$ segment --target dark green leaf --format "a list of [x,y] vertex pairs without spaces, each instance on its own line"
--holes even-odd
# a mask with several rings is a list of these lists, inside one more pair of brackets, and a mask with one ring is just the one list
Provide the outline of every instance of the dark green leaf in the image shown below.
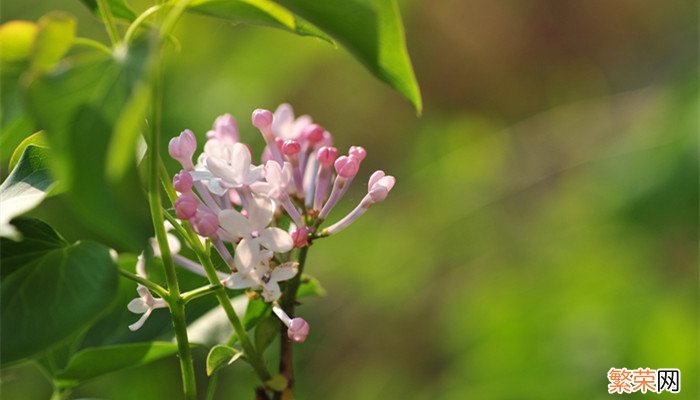
[[331,38],[311,24],[305,21],[271,0],[192,0],[188,6],[190,11],[226,19],[234,22],[274,27],[305,36],[314,36],[333,43]]
[[43,221],[31,218],[19,217],[13,221],[15,226],[23,236],[23,240],[19,242],[12,242],[6,239],[0,239],[0,244],[2,248],[0,255],[0,274],[3,280],[24,265],[35,259],[42,257],[48,252],[65,247],[69,245],[56,231]]
[[27,137],[19,143],[13,152],[10,158],[9,165],[9,169],[12,170],[19,162],[26,148],[30,145],[42,148],[48,148],[48,143],[42,130]]
[[403,26],[398,8],[394,0],[274,0],[319,28],[345,47],[376,76],[387,83],[409,99],[419,113],[423,110],[420,92],[406,47]]
[[[51,249],[17,269],[8,276],[3,276],[0,286],[0,349],[2,364],[11,363],[43,352],[56,344],[81,331],[100,316],[113,300],[117,290],[117,272],[108,248],[92,242],[78,242],[72,245]],[[11,254],[18,254],[13,242],[3,241],[3,253],[9,250]],[[56,242],[52,239],[46,247],[56,246]],[[51,234],[40,230],[43,236]],[[22,232],[27,237],[30,232]]]
[[[119,50],[113,57],[97,52],[85,53],[69,62],[70,67],[57,69],[38,78],[31,83],[28,92],[30,110],[45,131],[51,147],[57,177],[68,191],[66,195],[86,224],[108,238],[115,247],[125,247],[139,252],[151,232],[147,203],[134,163],[119,180],[108,180],[106,160],[110,146],[112,134],[136,86],[140,83],[148,62],[148,48],[144,44],[132,48]],[[135,143],[123,143],[127,151],[135,152]]]
[[208,354],[206,362],[207,375],[210,376],[218,370],[231,364],[243,356],[243,353],[231,347],[223,345],[217,345],[212,348]]
[[[107,0],[107,3],[114,17],[124,19],[129,21],[133,21],[136,17],[135,13],[127,6],[125,0]],[[97,0],[80,0],[83,4],[87,6],[93,13],[97,14],[99,10],[98,9]]]
[[93,348],[86,349],[75,354],[70,360],[66,368],[58,373],[55,377],[61,387],[71,387],[90,379],[126,368],[137,367],[177,354],[177,344],[169,342],[150,342]]
[[21,234],[9,223],[11,219],[24,213],[35,207],[46,197],[54,182],[49,172],[47,164],[47,149],[30,145],[25,150],[16,167],[0,187],[0,208],[2,212],[0,216],[0,236],[9,237],[15,240],[21,239]]
[[270,345],[279,334],[281,324],[279,319],[273,315],[269,315],[258,323],[255,329],[255,342],[256,348],[259,353],[263,353],[266,348]]

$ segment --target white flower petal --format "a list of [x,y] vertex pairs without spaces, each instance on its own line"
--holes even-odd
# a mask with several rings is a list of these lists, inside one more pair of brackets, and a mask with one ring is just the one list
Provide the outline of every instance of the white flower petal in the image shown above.
[[258,282],[252,279],[248,273],[244,273],[236,272],[229,277],[226,281],[225,286],[231,289],[241,289],[254,287],[258,286]]
[[264,285],[262,294],[265,302],[272,302],[277,300],[281,296],[281,292],[280,287],[276,282],[272,281]]
[[207,182],[207,189],[212,193],[218,196],[222,196],[229,190],[228,187],[224,186],[222,179],[214,178]]
[[137,314],[142,314],[151,308],[149,306],[143,298],[140,297],[138,298],[133,299],[128,303],[127,307],[130,312]]
[[249,236],[252,230],[249,220],[237,211],[233,209],[227,209],[222,211],[218,214],[220,226],[225,231],[231,235],[239,238]]
[[248,147],[241,143],[234,143],[232,150],[230,171],[234,181],[238,183],[243,183],[250,169],[251,163],[251,155]]
[[290,251],[293,247],[293,239],[289,233],[279,228],[272,227],[263,230],[260,234],[258,241],[265,247],[273,251],[282,253]]
[[243,184],[249,185],[261,180],[264,174],[264,170],[262,165],[258,166],[250,168],[250,169],[240,183]]
[[275,206],[271,199],[265,196],[254,197],[254,201],[249,205],[248,212],[248,219],[252,230],[262,230],[270,224],[275,210]]
[[152,309],[148,309],[141,317],[138,321],[133,324],[129,325],[129,329],[132,331],[135,331],[141,328],[152,312]]
[[195,171],[190,171],[190,175],[191,175],[194,181],[198,181],[209,180],[214,178],[214,176],[210,171],[206,170],[193,170]]
[[234,263],[237,269],[242,272],[249,272],[254,268],[259,261],[259,252],[260,250],[259,245],[256,240],[242,239],[236,247],[234,258]]
[[298,271],[298,263],[292,262],[288,262],[273,268],[271,275],[271,281],[279,282],[284,281],[290,279],[296,275]]

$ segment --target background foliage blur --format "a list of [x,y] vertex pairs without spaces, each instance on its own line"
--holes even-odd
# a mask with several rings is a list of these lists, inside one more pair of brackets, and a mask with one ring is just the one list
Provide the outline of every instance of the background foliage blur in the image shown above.
[[[527,1],[400,1],[409,47],[426,103],[420,119],[405,101],[366,72],[344,52],[318,40],[267,29],[234,25],[207,17],[185,16],[176,32],[182,51],[170,54],[166,71],[165,131],[169,137],[188,127],[202,137],[216,116],[229,111],[237,117],[244,140],[264,145],[248,121],[251,110],[290,101],[299,113],[307,113],[336,135],[338,148],[361,144],[369,151],[353,193],[330,219],[339,218],[361,198],[364,181],[374,169],[382,168],[399,179],[389,201],[379,205],[348,230],[311,248],[308,270],[329,290],[326,298],[308,300],[300,310],[313,326],[308,342],[298,348],[298,396],[303,399],[511,399],[608,398],[606,371],[612,367],[681,368],[682,393],[658,398],[698,398],[698,12],[696,2],[578,1],[531,0]],[[73,396],[116,399],[179,398],[178,363],[175,358],[100,378],[78,389]],[[2,20],[37,19],[49,10],[66,10],[78,16],[80,36],[107,38],[99,22],[76,0],[12,0],[2,4]],[[51,388],[35,367],[26,364],[3,372],[0,390],[7,399],[49,398]],[[52,198],[32,214],[47,220],[71,241],[86,236],[59,198]],[[224,371],[218,398],[250,398],[255,377],[242,365]],[[206,351],[197,351],[200,372]]]

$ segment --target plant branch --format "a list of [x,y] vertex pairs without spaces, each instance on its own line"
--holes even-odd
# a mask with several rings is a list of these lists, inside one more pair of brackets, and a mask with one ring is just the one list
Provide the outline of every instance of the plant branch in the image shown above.
[[119,44],[120,39],[112,13],[106,0],[97,0],[98,7],[103,17],[108,35],[113,45]]
[[130,272],[121,268],[118,268],[118,272],[123,276],[140,284],[146,287],[158,295],[163,298],[168,296],[168,291],[164,288],[157,284],[147,279]]

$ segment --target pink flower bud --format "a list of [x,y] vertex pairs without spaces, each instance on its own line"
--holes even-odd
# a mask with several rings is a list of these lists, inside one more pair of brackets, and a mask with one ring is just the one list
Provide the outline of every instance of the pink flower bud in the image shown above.
[[184,130],[180,135],[171,139],[168,146],[168,150],[171,157],[180,162],[184,169],[190,170],[194,168],[192,161],[192,157],[197,148],[196,138],[191,130]]
[[349,150],[349,156],[353,157],[358,159],[359,162],[363,161],[366,156],[366,151],[363,147],[359,146],[351,146]]
[[359,161],[354,157],[342,156],[336,160],[334,164],[337,175],[344,178],[349,178],[354,177],[357,173],[359,169]]
[[195,216],[199,202],[197,198],[190,192],[184,193],[177,198],[174,203],[174,206],[177,217],[184,220],[187,220]]
[[218,218],[215,214],[209,211],[199,210],[196,214],[190,221],[193,229],[201,236],[207,236],[205,237],[213,236],[217,232],[219,223]]
[[325,146],[320,148],[317,152],[317,159],[321,165],[325,166],[329,166],[334,163],[338,156],[338,150],[334,147]]
[[270,128],[272,124],[273,120],[273,114],[269,110],[261,109],[257,109],[253,111],[252,118],[252,122],[255,127],[261,130],[266,130]]
[[320,126],[321,125],[315,124],[311,124],[304,128],[301,133],[301,137],[307,140],[312,143],[316,143],[324,139],[324,135],[325,129]]
[[207,132],[207,139],[215,138],[223,141],[235,143],[239,141],[239,136],[237,124],[235,118],[230,114],[225,114],[216,118],[215,122],[214,122],[212,131]]
[[190,173],[185,170],[183,170],[177,174],[173,178],[173,185],[176,191],[181,193],[185,193],[191,191],[193,184],[193,179]]
[[302,248],[308,246],[308,237],[309,229],[306,227],[302,227],[295,230],[291,233],[292,239],[293,239],[294,247],[298,248]]
[[395,183],[395,177],[386,175],[383,171],[379,170],[373,173],[369,180],[368,185],[368,193],[374,203],[380,202],[384,200],[393,187]]
[[277,149],[281,152],[282,152],[282,148],[284,144],[284,140],[280,138],[276,138],[274,139]]
[[300,152],[301,150],[301,145],[298,141],[294,140],[288,140],[283,142],[281,147],[280,149],[283,154],[289,156],[294,155]]
[[304,319],[296,317],[291,320],[288,326],[288,335],[289,339],[295,342],[300,343],[304,342],[309,332],[309,325]]

